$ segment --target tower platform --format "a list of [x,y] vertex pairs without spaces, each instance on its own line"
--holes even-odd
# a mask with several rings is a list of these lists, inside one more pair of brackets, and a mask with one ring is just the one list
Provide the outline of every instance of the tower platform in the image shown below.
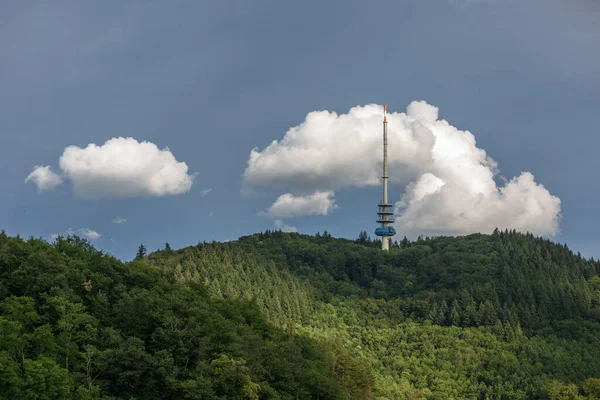
[[380,227],[375,230],[375,234],[376,236],[385,237],[392,237],[392,236],[396,235],[396,231],[394,227]]

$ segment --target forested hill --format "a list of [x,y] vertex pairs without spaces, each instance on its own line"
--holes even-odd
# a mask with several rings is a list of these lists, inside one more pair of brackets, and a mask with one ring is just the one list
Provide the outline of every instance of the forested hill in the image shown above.
[[179,250],[165,249],[146,255],[141,247],[137,260],[126,264],[93,248],[88,242],[77,237],[59,238],[52,244],[33,238],[25,240],[0,234],[0,399],[168,399],[600,399],[600,263],[573,254],[566,246],[517,232],[496,231],[491,235],[427,238],[397,243],[386,254],[364,232],[355,240],[337,239],[326,233],[314,236],[268,231],[225,243],[205,243]]
[[[280,297],[286,301],[292,292],[304,306],[314,296],[320,300],[329,301],[333,296],[381,299],[394,302],[404,318],[427,320],[439,325],[476,326],[506,323],[533,333],[542,333],[558,330],[567,337],[600,320],[600,277],[600,262],[586,259],[572,253],[567,247],[528,234],[495,231],[492,235],[475,234],[463,237],[444,237],[420,239],[412,243],[404,240],[388,253],[382,252],[378,243],[362,235],[356,240],[336,239],[327,234],[313,236],[275,231],[243,237],[236,242],[203,244],[177,251],[159,251],[147,257],[152,263],[168,267],[171,272],[187,279],[200,279],[215,296],[259,298],[259,301]],[[289,286],[280,284],[282,279],[289,282]]]

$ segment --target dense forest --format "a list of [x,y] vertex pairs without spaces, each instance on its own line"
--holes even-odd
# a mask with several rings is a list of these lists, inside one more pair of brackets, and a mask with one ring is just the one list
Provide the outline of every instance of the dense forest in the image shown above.
[[312,236],[271,230],[224,243],[205,243],[175,251],[170,247],[148,254],[142,244],[134,261],[123,262],[94,248],[89,242],[76,236],[60,237],[53,242],[0,235],[0,399],[518,399],[599,399],[600,391],[600,262],[575,255],[567,246],[519,232],[497,230],[492,234],[396,241],[389,252],[378,250],[379,243],[363,232],[354,240],[335,238],[326,232]]

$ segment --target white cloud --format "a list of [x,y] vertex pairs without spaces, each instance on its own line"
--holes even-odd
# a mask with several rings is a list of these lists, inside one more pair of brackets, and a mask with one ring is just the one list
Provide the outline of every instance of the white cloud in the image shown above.
[[419,233],[438,234],[449,234],[478,232],[490,232],[496,227],[503,229],[507,228],[553,235],[559,233],[560,211],[560,199],[550,194],[542,185],[536,184],[531,173],[525,172],[497,190],[486,192],[473,192],[452,181],[446,182],[430,174],[424,175],[414,184],[408,186],[401,200],[396,205],[396,210],[399,215],[395,225],[405,234],[416,237]]
[[[100,146],[92,143],[85,148],[70,146],[66,148],[59,160],[59,165],[65,177],[71,180],[76,195],[82,198],[120,198],[142,196],[159,196],[183,194],[190,190],[194,180],[195,174],[189,175],[186,163],[177,161],[171,151],[167,148],[161,150],[153,143],[144,141],[140,142],[132,138],[119,137],[110,139]],[[58,176],[54,173],[54,183]]]
[[77,235],[85,238],[91,240],[98,240],[102,235],[97,232],[96,231],[89,228],[81,228],[76,231],[72,230],[74,229],[69,228],[67,231],[68,236],[69,235]]
[[215,214],[211,212],[211,213],[208,214],[209,217],[211,217]]
[[120,137],[111,139],[101,146],[90,144],[84,149],[74,146],[70,146],[65,149],[59,161],[60,167],[73,182],[75,193],[84,198],[151,196],[175,195],[189,192],[193,183],[194,175],[187,175],[188,167],[184,162],[178,162],[168,148],[161,150],[154,144],[149,142],[139,142],[132,138],[124,138]]
[[102,236],[99,233],[91,229],[87,228],[83,228],[79,230],[80,234],[84,237],[91,240],[96,240],[100,238]]
[[[248,166],[244,173],[245,184],[249,187],[266,184],[297,192],[328,191],[351,186],[358,187],[380,185],[382,155],[381,144],[382,116],[383,110],[381,106],[371,104],[363,107],[359,106],[353,108],[346,114],[339,115],[333,112],[317,111],[309,113],[302,124],[290,129],[280,141],[274,141],[261,152],[256,148],[251,151]],[[390,166],[396,170],[393,175],[396,180],[402,179],[407,182],[418,173],[418,167],[430,161],[434,138],[433,134],[416,120],[401,114],[389,114],[389,148],[402,148],[402,151],[390,151],[389,158]]]
[[313,215],[327,215],[337,207],[335,203],[334,194],[331,190],[327,192],[316,192],[307,196],[295,196],[289,193],[281,195],[273,204],[270,208],[260,214],[272,218],[286,218]]
[[276,229],[278,230],[282,230],[284,232],[298,232],[298,230],[296,227],[287,225],[281,220],[279,219],[274,221]]
[[209,189],[205,189],[200,192],[200,197],[204,197],[212,191],[212,188],[207,188]]
[[[560,199],[550,194],[548,190],[535,182],[532,174],[525,172],[500,186],[496,185],[497,163],[478,147],[472,133],[460,130],[439,118],[439,109],[423,101],[416,101],[409,104],[405,113],[388,113],[388,156],[390,171],[390,196],[400,192],[397,186],[404,187],[404,192],[396,208],[398,214],[396,227],[399,232],[409,235],[435,233],[455,234],[480,231],[489,233],[494,227],[524,230],[543,235],[555,235],[559,233],[560,211]],[[321,110],[309,113],[302,124],[290,129],[281,140],[273,142],[262,151],[256,148],[251,151],[244,179],[245,186],[251,188],[268,185],[290,192],[281,196],[265,214],[274,218],[311,214],[293,209],[304,210],[303,202],[294,200],[312,198],[325,192],[332,198],[336,189],[347,187],[381,186],[382,152],[382,106],[371,104],[352,108],[346,115]]]
[[117,217],[112,220],[112,222],[115,224],[122,224],[128,221],[127,220],[127,219],[119,217]]
[[32,181],[36,184],[39,191],[46,191],[54,189],[58,186],[63,182],[62,178],[51,170],[50,166],[35,166],[33,171],[29,174],[25,180],[25,183]]

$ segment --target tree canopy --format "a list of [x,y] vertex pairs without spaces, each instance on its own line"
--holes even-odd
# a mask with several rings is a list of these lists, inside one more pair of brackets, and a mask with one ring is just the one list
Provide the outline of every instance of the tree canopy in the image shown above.
[[142,244],[134,261],[124,263],[75,236],[59,237],[52,243],[0,234],[0,399],[318,399],[597,399],[600,393],[600,262],[583,258],[562,245],[519,232],[496,230],[492,235],[422,238],[412,243],[405,238],[384,253],[365,232],[355,240],[337,239],[326,232],[314,236],[270,230],[226,243],[205,243],[175,251],[167,243],[164,250],[148,254]]

